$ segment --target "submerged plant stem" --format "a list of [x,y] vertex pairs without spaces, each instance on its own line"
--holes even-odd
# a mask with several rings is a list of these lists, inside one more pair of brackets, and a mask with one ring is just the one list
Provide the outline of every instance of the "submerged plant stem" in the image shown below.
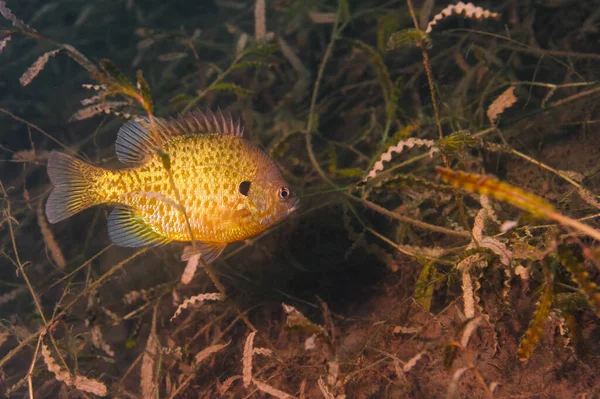
[[187,104],[182,111],[182,114],[189,110],[197,103],[209,93],[212,88],[223,80],[233,69],[236,65],[246,54],[245,52],[240,52],[242,53],[238,54],[228,68],[220,74],[211,83],[211,84],[191,100]]
[[550,219],[554,220],[560,224],[571,227],[591,237],[600,242],[600,231],[569,217],[557,212],[552,212],[547,215]]
[[[426,73],[435,116],[440,142],[441,145],[443,136],[443,131],[441,126],[440,115],[435,93],[435,85],[432,74],[428,55],[424,43],[419,41],[418,45],[421,50],[423,59],[423,63]],[[406,0],[416,31],[420,29],[413,5],[411,0]],[[443,160],[447,167],[448,161],[443,146],[441,149]]]
[[315,107],[321,81],[323,77],[325,67],[332,53],[333,47],[338,35],[338,28],[342,11],[342,2],[338,0],[338,8],[332,30],[331,38],[320,65],[312,94],[311,101],[305,133],[306,145],[307,151],[312,165],[324,181],[333,187],[337,187],[335,183],[329,178],[319,164],[312,147],[312,135]]
[[421,228],[446,234],[451,235],[459,236],[467,238],[471,237],[471,233],[464,231],[458,231],[435,225],[434,225],[404,216],[397,213],[389,210],[366,199],[360,199],[354,196],[348,195],[351,198],[356,201],[359,201],[369,208],[386,216],[393,218],[402,222],[408,223]]
[[560,171],[546,164],[516,150],[511,148],[510,153],[522,158],[534,164],[555,174],[571,184],[579,189],[583,187],[578,183]]
[[9,116],[15,120],[26,125],[30,128],[37,131],[55,143],[59,145],[72,155],[76,154],[76,152],[54,137],[42,129],[35,125],[17,116],[6,109],[0,108],[0,112],[1,112]]
[[48,322],[43,311],[43,308],[39,300],[39,298],[32,284],[31,283],[23,265],[21,261],[17,247],[13,226],[13,220],[11,213],[11,208],[7,193],[2,182],[0,180],[0,189],[6,200],[6,206],[5,215],[8,226],[16,262],[20,273],[27,285],[39,315],[44,323],[45,328],[43,333],[47,332],[55,350],[65,369],[71,374],[71,371],[59,350],[56,342],[50,331],[51,323]]

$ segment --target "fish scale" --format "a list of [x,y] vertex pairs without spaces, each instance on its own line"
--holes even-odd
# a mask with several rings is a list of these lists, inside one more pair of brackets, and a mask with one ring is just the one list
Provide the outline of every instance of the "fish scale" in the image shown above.
[[[109,235],[115,244],[123,246],[159,245],[172,241],[188,241],[192,240],[186,219],[187,214],[193,237],[199,245],[202,256],[214,261],[226,244],[255,236],[284,219],[298,207],[298,199],[289,189],[277,165],[267,154],[242,136],[243,127],[221,114],[194,112],[171,120],[155,119],[153,126],[148,120],[131,121],[122,126],[117,137],[116,150],[119,159],[129,167],[118,170],[108,170],[93,166],[65,154],[52,152],[49,158],[48,172],[54,187],[46,206],[49,222],[55,223],[91,206],[104,203],[116,206],[108,219]],[[157,147],[169,156],[171,175],[181,199],[179,203]]]
[[[183,142],[175,143],[164,150],[172,154],[171,172],[174,177],[175,185],[180,188],[183,199],[183,204],[191,220],[194,238],[201,241],[212,239],[223,241],[233,237],[224,223],[215,224],[214,221],[219,215],[222,219],[227,210],[217,206],[218,202],[225,196],[233,198],[236,193],[233,185],[228,185],[229,189],[225,191],[220,179],[232,179],[234,174],[226,169],[219,177],[218,168],[214,160],[218,158],[219,146],[210,146],[208,151],[200,141],[210,139],[210,136],[188,136]],[[166,180],[169,178],[158,157],[141,170],[133,169],[115,173],[142,175],[142,182],[151,182],[152,186],[149,190],[143,185],[130,184],[117,197],[123,197],[115,201],[138,209],[143,218],[148,218],[160,232],[177,240],[190,240],[184,215],[177,209],[176,195]],[[142,192],[147,191],[158,195],[131,195],[130,192]],[[203,155],[198,157],[181,156],[181,155],[196,152]],[[240,162],[240,168],[244,167],[244,160],[234,158],[233,162]],[[166,181],[159,185],[154,182],[161,179]],[[190,181],[191,175],[200,176]],[[188,141],[197,141],[196,147]],[[103,182],[99,182],[102,187],[107,185]],[[159,197],[165,197],[164,201]]]

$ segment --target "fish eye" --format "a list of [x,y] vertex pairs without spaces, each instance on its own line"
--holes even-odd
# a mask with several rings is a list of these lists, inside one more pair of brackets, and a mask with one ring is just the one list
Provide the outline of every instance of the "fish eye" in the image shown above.
[[238,190],[242,195],[247,196],[249,192],[251,184],[251,182],[249,181],[243,181],[239,184],[238,189]]
[[289,188],[285,187],[281,187],[278,191],[278,195],[279,199],[284,201],[288,199],[290,196],[290,192]]

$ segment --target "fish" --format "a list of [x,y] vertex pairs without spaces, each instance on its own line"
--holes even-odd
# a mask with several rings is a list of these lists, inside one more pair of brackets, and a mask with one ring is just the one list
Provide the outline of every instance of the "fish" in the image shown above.
[[[277,164],[267,153],[244,137],[244,123],[220,112],[194,110],[169,119],[143,117],[125,122],[118,131],[115,147],[116,156],[125,167],[113,170],[95,166],[68,154],[54,150],[49,153],[47,172],[53,187],[45,206],[48,222],[55,224],[91,207],[104,204],[114,207],[107,219],[108,236],[115,245],[122,247],[154,247],[173,242],[194,242],[204,261],[209,263],[218,258],[228,244],[253,238],[282,221],[299,208],[299,197],[290,188]],[[193,254],[184,250],[184,260]]]

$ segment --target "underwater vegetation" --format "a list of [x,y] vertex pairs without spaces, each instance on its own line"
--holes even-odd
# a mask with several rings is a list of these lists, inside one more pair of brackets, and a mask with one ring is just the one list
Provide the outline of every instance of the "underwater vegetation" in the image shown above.
[[237,398],[413,398],[592,397],[600,391],[600,279],[598,82],[600,1],[482,1],[478,2],[309,0],[158,1],[106,0],[98,2],[0,0],[0,312],[0,390],[2,397]]

